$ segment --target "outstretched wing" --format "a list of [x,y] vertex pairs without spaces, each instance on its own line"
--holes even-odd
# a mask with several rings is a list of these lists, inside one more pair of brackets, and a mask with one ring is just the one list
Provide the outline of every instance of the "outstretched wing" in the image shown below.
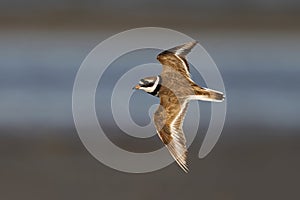
[[164,95],[159,97],[161,101],[160,105],[154,115],[154,121],[156,128],[158,134],[160,138],[167,147],[169,151],[180,167],[186,172],[188,172],[187,161],[187,154],[186,141],[182,127],[183,122],[185,117],[188,105],[188,100],[179,101],[176,97],[171,97]]
[[190,42],[164,51],[157,56],[157,58],[162,65],[163,65],[163,69],[162,74],[174,69],[189,79],[190,77],[189,66],[187,61],[185,57],[197,43],[195,40],[194,42]]

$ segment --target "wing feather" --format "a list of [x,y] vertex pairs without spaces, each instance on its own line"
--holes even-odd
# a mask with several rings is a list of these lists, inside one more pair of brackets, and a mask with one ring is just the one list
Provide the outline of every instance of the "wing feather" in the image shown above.
[[157,57],[157,58],[163,66],[163,70],[162,74],[167,72],[171,69],[175,70],[179,72],[187,78],[190,79],[190,75],[189,66],[187,61],[185,57],[197,43],[196,41],[192,42],[191,42],[181,45],[175,47],[162,52]]
[[[186,172],[188,172],[187,159],[187,154],[186,141],[184,133],[182,129],[182,125],[185,117],[188,105],[188,101],[186,99],[181,105],[178,101],[176,112],[169,113],[164,110],[165,105],[161,105],[157,110],[154,115],[154,121],[158,134],[160,138],[164,143],[167,147],[170,153],[175,160],[182,169]],[[160,102],[165,102],[164,100]]]
[[177,46],[168,50],[167,51],[171,52],[178,56],[183,57],[185,57],[192,49],[198,42],[196,41],[192,41],[194,42],[189,42],[182,45]]
[[[163,67],[161,75],[163,79],[160,91],[160,105],[154,115],[154,121],[159,137],[167,147],[171,155],[185,172],[188,172],[187,161],[187,154],[186,141],[182,126],[188,105],[188,96],[189,90],[190,82],[193,82],[190,77],[189,67],[185,57],[191,50],[195,46],[197,42],[190,42],[162,52],[157,57]],[[176,94],[173,92],[176,91]]]

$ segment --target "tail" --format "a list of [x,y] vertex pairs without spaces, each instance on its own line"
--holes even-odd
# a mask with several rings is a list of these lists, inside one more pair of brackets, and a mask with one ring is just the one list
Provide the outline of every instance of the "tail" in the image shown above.
[[221,92],[206,88],[198,87],[199,86],[195,87],[194,88],[195,95],[191,95],[190,98],[192,100],[200,100],[205,101],[218,102],[222,102],[225,98],[224,94]]

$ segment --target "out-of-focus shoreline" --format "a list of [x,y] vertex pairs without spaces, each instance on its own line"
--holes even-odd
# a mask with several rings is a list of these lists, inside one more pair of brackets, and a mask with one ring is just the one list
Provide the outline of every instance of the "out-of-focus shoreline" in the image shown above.
[[298,23],[300,20],[300,14],[274,13],[250,13],[241,13],[215,14],[209,15],[205,14],[199,15],[194,15],[186,17],[181,15],[180,17],[173,14],[169,15],[166,17],[160,14],[156,14],[151,16],[144,15],[140,17],[132,16],[124,16],[120,18],[108,13],[89,14],[77,13],[67,13],[59,12],[57,13],[47,13],[36,15],[15,16],[11,15],[0,15],[0,29],[47,29],[45,30],[53,29],[66,30],[70,29],[77,30],[101,30],[105,29],[112,30],[116,29],[118,30],[138,27],[151,26],[159,26],[176,29],[190,29],[227,30],[235,29],[256,31],[259,30],[276,30],[293,31],[300,30]]
[[[49,129],[45,128],[38,130],[32,127],[31,131],[35,131],[35,137],[29,137],[30,129],[24,131],[18,136],[8,135],[0,139],[0,147],[4,150],[0,152],[1,160],[0,170],[1,174],[1,199],[82,199],[91,194],[100,198],[107,197],[114,199],[136,199],[141,196],[147,197],[180,199],[187,198],[193,198],[198,194],[201,198],[214,199],[241,199],[247,192],[247,199],[255,199],[256,195],[267,197],[264,199],[282,199],[286,196],[298,196],[299,166],[299,145],[300,137],[286,137],[271,129],[260,129],[256,127],[239,129],[225,129],[220,139],[208,156],[203,159],[197,157],[201,141],[198,137],[189,149],[189,163],[190,173],[185,175],[175,163],[157,171],[143,174],[130,174],[117,171],[106,166],[92,157],[84,147],[73,128],[69,129]],[[134,149],[146,148],[135,144]],[[123,145],[133,145],[126,141],[122,141]],[[232,131],[236,132],[235,136],[230,136]],[[181,191],[179,192],[164,192],[166,191]],[[117,159],[112,154],[112,159]],[[7,133],[14,130],[6,130]],[[158,138],[155,142],[160,142]]]

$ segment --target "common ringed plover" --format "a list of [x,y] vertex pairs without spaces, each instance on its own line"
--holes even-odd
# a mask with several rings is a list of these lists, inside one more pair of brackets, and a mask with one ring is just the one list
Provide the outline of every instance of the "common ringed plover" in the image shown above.
[[182,127],[183,122],[185,117],[189,101],[192,100],[198,100],[216,102],[221,102],[225,99],[223,93],[218,91],[213,90],[199,86],[191,79],[190,74],[189,67],[186,56],[197,43],[196,41],[194,42],[190,42],[164,51],[157,56],[158,61],[162,64],[162,71],[160,75],[152,77],[147,77],[140,80],[138,85],[135,86],[134,89],[141,90],[160,98],[160,105],[154,114],[154,122],[158,135],[180,167],[186,172],[188,172],[187,161],[187,154],[186,141]]

